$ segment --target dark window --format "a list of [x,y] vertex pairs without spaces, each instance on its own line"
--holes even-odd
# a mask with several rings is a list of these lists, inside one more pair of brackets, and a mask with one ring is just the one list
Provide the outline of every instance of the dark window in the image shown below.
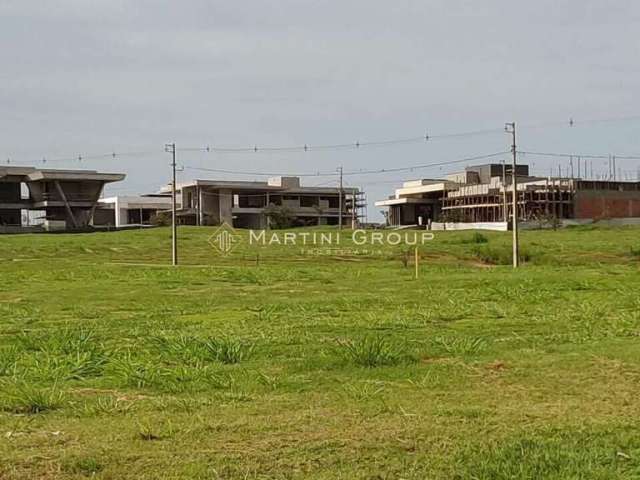
[[300,198],[300,203],[301,207],[314,207],[319,206],[319,201],[318,197],[312,196],[303,196],[301,197]]
[[329,208],[339,208],[339,197],[337,196],[331,196],[333,197],[328,197],[327,199],[329,202]]

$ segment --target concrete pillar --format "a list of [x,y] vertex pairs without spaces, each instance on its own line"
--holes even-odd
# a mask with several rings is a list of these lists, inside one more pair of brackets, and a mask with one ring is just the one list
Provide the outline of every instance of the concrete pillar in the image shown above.
[[233,195],[231,190],[227,189],[221,189],[219,192],[218,202],[219,200],[219,215],[220,223],[226,223],[232,226],[233,222],[232,214],[233,202]]
[[115,226],[118,227],[120,226],[122,221],[121,218],[121,214],[118,197],[117,196],[114,205],[114,212]]
[[205,218],[203,206],[204,206],[204,197],[203,193],[202,188],[198,187],[197,189],[198,199],[198,225],[203,226],[201,225],[205,225]]
[[200,186],[201,208],[200,206],[201,224],[204,225],[216,225],[220,223],[219,210],[219,191],[206,191]]

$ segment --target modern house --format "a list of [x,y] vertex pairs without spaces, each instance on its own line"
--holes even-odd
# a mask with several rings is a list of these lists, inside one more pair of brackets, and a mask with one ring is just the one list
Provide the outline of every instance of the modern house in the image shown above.
[[[177,192],[181,199],[181,207],[179,211],[180,222],[185,224],[200,225],[215,225],[224,223],[241,228],[265,228],[277,217],[286,216],[292,226],[315,225],[339,225],[341,215],[343,225],[350,225],[358,222],[365,207],[363,194],[358,188],[312,187],[302,186],[299,177],[276,177],[263,182],[254,181],[197,180],[177,185]],[[163,193],[171,193],[171,186],[162,189]]]
[[[479,228],[494,223],[502,223],[506,226],[513,213],[512,166],[504,164],[489,164],[469,167],[462,172],[449,175],[444,179],[407,181],[388,199],[376,202],[376,206],[388,208],[387,219],[391,226],[426,225],[435,222],[463,224],[472,224]],[[640,219],[640,182],[604,180],[590,180],[578,178],[544,177],[530,176],[528,165],[516,165],[518,216],[519,220],[532,222],[551,221],[562,223],[584,223],[606,219]]]
[[163,212],[169,211],[172,207],[172,199],[170,194],[146,194],[144,195],[130,195],[109,197],[100,199],[93,220],[93,225],[98,226],[112,226],[118,228],[122,227],[152,225],[155,217]]
[[0,231],[49,230],[79,230],[89,227],[105,184],[123,180],[126,175],[115,173],[101,173],[91,170],[67,170],[39,169],[34,167],[0,166]]

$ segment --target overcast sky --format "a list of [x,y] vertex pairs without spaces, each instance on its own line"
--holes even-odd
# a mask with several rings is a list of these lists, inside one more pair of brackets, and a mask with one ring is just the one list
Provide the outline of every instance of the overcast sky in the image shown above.
[[[169,179],[168,155],[162,153],[163,143],[174,141],[180,147],[324,144],[411,137],[500,128],[509,120],[520,123],[519,143],[524,150],[640,155],[640,3],[636,0],[589,0],[483,1],[437,0],[407,1],[350,0],[316,1],[146,0],[0,0],[1,77],[0,162],[35,164],[38,160],[113,152],[154,151],[158,153],[94,161],[48,163],[49,167],[75,167],[127,172],[128,180],[111,188],[111,192],[152,192]],[[321,152],[218,154],[179,151],[179,165],[226,169],[296,172],[382,168],[424,164],[507,150],[509,136],[499,133],[405,145]],[[370,201],[387,196],[402,179],[437,176],[460,168],[453,166],[404,173],[352,176],[347,181],[366,189]],[[537,173],[548,174],[558,159],[527,156],[521,160],[533,164]],[[180,174],[182,179],[229,177],[187,169]],[[618,162],[629,175],[637,171],[638,161]],[[330,184],[335,178],[305,178],[305,184]],[[621,121],[587,123],[585,120],[631,118]],[[375,208],[369,208],[370,217],[379,216]],[[524,128],[542,123],[546,128]],[[599,160],[594,168],[607,169]]]

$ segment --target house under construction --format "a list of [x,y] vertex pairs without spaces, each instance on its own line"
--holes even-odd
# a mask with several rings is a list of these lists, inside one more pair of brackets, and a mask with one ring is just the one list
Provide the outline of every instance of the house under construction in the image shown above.
[[[426,225],[434,222],[477,223],[508,222],[513,213],[512,167],[504,164],[488,164],[466,168],[463,172],[453,174],[439,180],[421,180],[405,182],[390,199],[376,202],[377,206],[388,208],[388,223],[395,226],[410,225]],[[589,180],[577,178],[543,177],[530,176],[528,165],[516,165],[518,218],[523,221],[576,221],[577,223],[607,219],[640,219],[640,182],[597,180]]]

